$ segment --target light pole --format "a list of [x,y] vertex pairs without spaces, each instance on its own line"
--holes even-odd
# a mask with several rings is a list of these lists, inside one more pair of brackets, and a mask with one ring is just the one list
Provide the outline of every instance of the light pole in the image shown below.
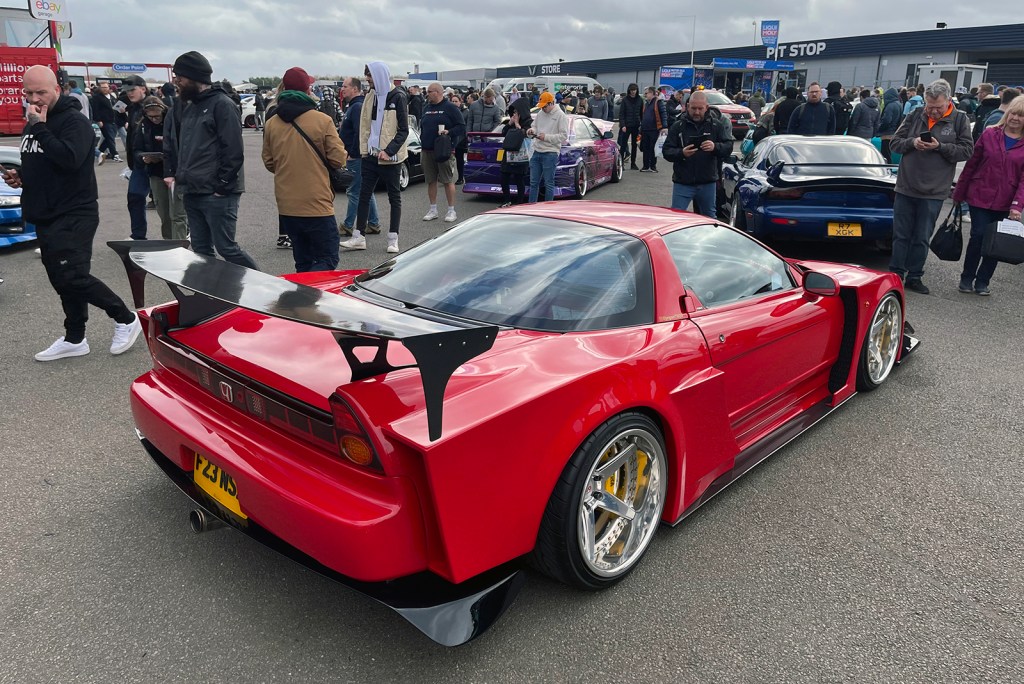
[[697,15],[674,15],[674,18],[689,18],[692,20],[691,37],[691,51],[690,66],[694,66],[695,50],[695,32]]

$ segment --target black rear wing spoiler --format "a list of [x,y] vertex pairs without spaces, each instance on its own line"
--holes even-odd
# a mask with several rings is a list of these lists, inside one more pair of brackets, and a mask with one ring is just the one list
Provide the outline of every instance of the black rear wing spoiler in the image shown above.
[[[235,308],[243,308],[257,313],[331,330],[351,369],[353,382],[410,366],[392,366],[387,359],[387,348],[390,341],[400,342],[413,356],[420,371],[425,399],[429,438],[432,442],[441,436],[443,398],[448,381],[458,367],[490,349],[496,338],[498,327],[432,315],[428,312],[405,312],[383,307],[297,283],[190,251],[185,241],[148,240],[144,241],[112,241],[107,243],[122,259],[131,285],[135,307],[144,307],[144,280],[147,273],[165,281],[179,304],[179,327],[190,327]],[[369,361],[361,361],[354,352],[359,347],[375,347],[376,353]]]
[[825,167],[838,168],[887,168],[891,170],[897,170],[900,165],[889,164],[834,163],[822,162],[812,162],[788,163],[783,161],[779,161],[769,166],[766,174],[769,181],[774,184],[779,181],[784,170],[791,173],[796,174],[796,169],[805,168],[821,168]]

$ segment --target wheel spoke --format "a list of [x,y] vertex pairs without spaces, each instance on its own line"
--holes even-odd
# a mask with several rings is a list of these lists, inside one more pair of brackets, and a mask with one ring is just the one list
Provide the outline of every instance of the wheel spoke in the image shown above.
[[616,455],[606,463],[601,465],[594,473],[594,478],[602,480],[606,479],[622,466],[626,462],[630,459],[635,458],[636,452],[636,444],[630,443],[627,447],[623,449]]
[[584,553],[591,562],[595,562],[595,538],[596,532],[595,509],[593,505],[594,501],[589,501],[581,507],[579,522],[579,535],[584,544]]
[[624,501],[606,491],[601,492],[597,492],[594,501],[597,507],[608,511],[618,516],[627,520],[633,520],[637,512],[628,504]]

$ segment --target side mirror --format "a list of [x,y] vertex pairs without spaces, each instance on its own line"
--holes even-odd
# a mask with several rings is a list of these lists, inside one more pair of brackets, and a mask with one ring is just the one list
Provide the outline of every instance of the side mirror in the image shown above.
[[607,140],[614,139],[614,132],[610,130],[605,132],[604,133],[602,137]]
[[839,292],[839,286],[837,281],[833,277],[817,272],[811,271],[804,274],[803,284],[804,290],[809,293],[822,296],[836,296]]

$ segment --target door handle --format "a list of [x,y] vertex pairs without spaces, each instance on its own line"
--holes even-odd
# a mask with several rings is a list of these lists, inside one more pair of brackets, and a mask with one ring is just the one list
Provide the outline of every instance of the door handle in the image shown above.
[[726,339],[726,337],[724,334],[720,334],[719,337],[719,341],[720,343],[724,343]]

